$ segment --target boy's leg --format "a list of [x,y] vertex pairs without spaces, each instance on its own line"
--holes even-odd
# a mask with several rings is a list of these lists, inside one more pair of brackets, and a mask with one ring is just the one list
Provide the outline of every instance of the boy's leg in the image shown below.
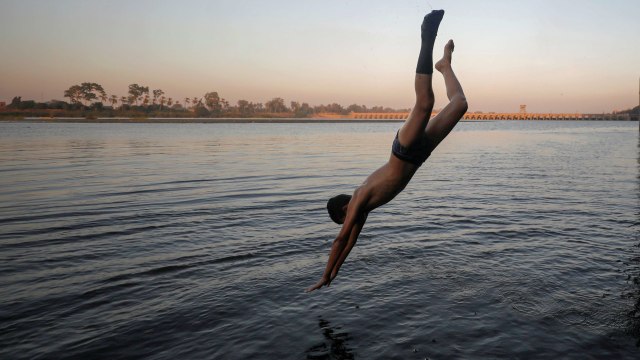
[[438,71],[441,72],[444,78],[448,97],[450,101],[428,124],[425,131],[434,148],[446,137],[466,112],[468,107],[463,90],[451,66],[452,54],[454,48],[454,44],[451,39],[445,46],[443,58],[437,62],[435,66]]
[[434,96],[432,86],[433,60],[432,59],[433,47],[437,33],[438,28],[444,14],[444,10],[435,10],[425,16],[421,29],[422,33],[421,35],[422,43],[416,71],[415,83],[416,103],[409,116],[400,130],[398,136],[400,143],[405,146],[409,146],[421,137],[422,137],[430,117],[434,102]]

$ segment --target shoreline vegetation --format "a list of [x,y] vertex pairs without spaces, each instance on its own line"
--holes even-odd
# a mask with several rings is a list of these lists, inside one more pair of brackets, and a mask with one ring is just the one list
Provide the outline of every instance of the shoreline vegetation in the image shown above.
[[[25,123],[74,123],[97,124],[123,124],[127,123],[134,124],[201,124],[247,124],[251,123],[260,124],[276,124],[299,123],[319,124],[340,123],[388,123],[397,122],[402,123],[406,119],[364,119],[342,118],[124,118],[114,117],[110,118],[56,117],[28,117],[19,119],[13,118],[6,118],[0,117],[0,123],[20,122]],[[603,120],[568,119],[559,121],[638,121],[635,119],[627,120],[605,119]],[[502,121],[498,119],[472,120],[463,119],[459,122],[483,122],[487,123],[495,121]],[[528,120],[531,121],[545,121],[543,120]],[[519,121],[517,120],[505,120],[508,121]]]
[[[336,103],[312,106],[305,102],[291,101],[287,104],[283,98],[276,97],[263,103],[238,100],[235,104],[231,104],[214,91],[206,93],[203,97],[187,97],[177,100],[167,96],[163,90],[132,84],[128,88],[128,96],[107,95],[103,87],[96,83],[85,82],[78,85],[73,85],[63,92],[68,101],[56,100],[37,102],[33,100],[24,100],[19,96],[14,97],[9,104],[0,103],[0,121],[11,121],[90,122],[104,123],[111,122],[187,123],[192,122],[228,123],[259,122],[270,123],[281,122],[371,122],[404,121],[412,109],[396,109],[380,106],[368,107],[364,105],[352,104],[345,107]],[[640,106],[628,110],[606,114],[540,114],[516,113],[510,114],[478,111],[466,113],[464,120],[638,120],[640,113]]]

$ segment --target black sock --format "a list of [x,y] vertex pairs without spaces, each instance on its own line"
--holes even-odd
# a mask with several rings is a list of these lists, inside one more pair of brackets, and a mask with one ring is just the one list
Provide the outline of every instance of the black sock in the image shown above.
[[435,10],[425,16],[421,27],[422,35],[421,33],[422,43],[416,71],[416,73],[423,74],[433,74],[433,48],[438,28],[444,14],[444,10]]

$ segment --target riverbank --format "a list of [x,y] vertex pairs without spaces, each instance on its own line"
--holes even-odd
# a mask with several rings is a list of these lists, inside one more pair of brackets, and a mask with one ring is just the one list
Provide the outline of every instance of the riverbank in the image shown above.
[[[283,123],[385,123],[404,122],[406,117],[392,119],[386,118],[375,119],[351,118],[328,118],[324,117],[320,118],[146,118],[106,117],[95,118],[73,117],[26,117],[21,119],[13,118],[0,118],[0,122],[31,122],[54,123],[174,123],[178,124],[183,123]],[[526,120],[545,121],[637,121],[637,119],[607,119],[528,119]],[[487,122],[499,120],[523,121],[519,119],[484,118],[482,119],[463,119],[462,122]]]

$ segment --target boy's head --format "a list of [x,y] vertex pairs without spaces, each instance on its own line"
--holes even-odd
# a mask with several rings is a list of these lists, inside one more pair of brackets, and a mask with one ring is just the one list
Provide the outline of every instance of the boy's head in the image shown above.
[[341,194],[334,197],[330,199],[327,203],[327,209],[330,217],[335,223],[339,224],[343,224],[345,220],[346,214],[346,207],[351,199],[350,195]]

